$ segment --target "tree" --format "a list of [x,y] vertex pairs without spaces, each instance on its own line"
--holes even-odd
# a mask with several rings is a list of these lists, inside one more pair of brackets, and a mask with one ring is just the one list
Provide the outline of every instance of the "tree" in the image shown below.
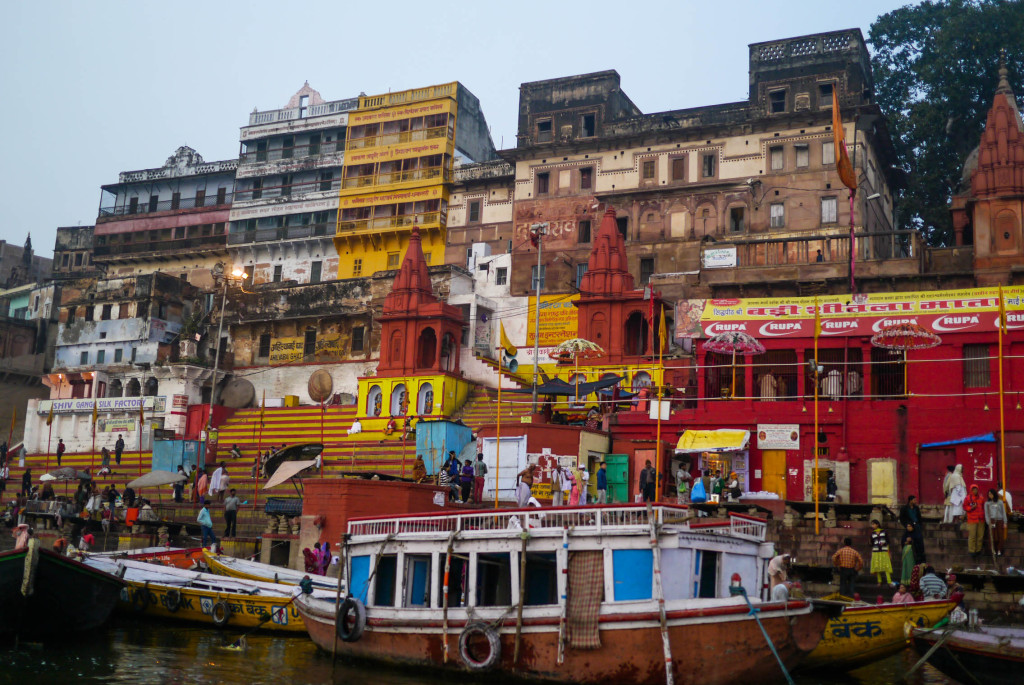
[[1024,95],[1024,49],[1019,38],[1024,34],[1024,3],[1012,0],[926,0],[918,5],[904,7],[878,17],[869,30],[877,102],[889,120],[897,157],[896,167],[906,176],[904,186],[896,191],[895,204],[899,228],[921,230],[930,245],[951,245],[953,234],[949,208],[952,195],[960,191],[964,162],[979,142],[997,85],[1001,50],[1005,50],[1005,59],[1011,85],[1018,97]]

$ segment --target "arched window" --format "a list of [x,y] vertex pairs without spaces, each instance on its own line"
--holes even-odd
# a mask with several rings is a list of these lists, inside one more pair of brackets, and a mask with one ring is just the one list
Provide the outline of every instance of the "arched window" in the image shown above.
[[458,352],[458,346],[454,337],[451,333],[447,333],[443,336],[440,352],[440,366],[442,371],[455,371]]
[[150,377],[145,384],[145,396],[157,396],[159,387],[158,382],[154,377]]
[[408,410],[408,400],[406,386],[400,383],[393,388],[391,393],[390,412],[390,416],[402,416],[406,414]]
[[138,379],[132,378],[128,383],[126,387],[126,397],[137,397],[141,395],[141,385]]
[[433,328],[428,327],[421,331],[418,342],[417,349],[417,368],[433,368],[437,355],[437,337]]
[[646,318],[640,311],[633,311],[626,320],[624,333],[623,350],[624,354],[629,355],[642,355],[646,353],[648,336],[648,324]]
[[367,398],[366,413],[370,416],[380,416],[382,411],[382,391],[380,385],[374,385],[368,390]]
[[108,397],[123,397],[123,385],[121,379],[115,379],[110,383],[108,391]]
[[632,379],[631,388],[632,392],[638,392],[643,387],[652,387],[652,380],[649,373],[642,371],[634,374]]
[[419,388],[417,402],[417,415],[422,416],[433,414],[434,404],[434,391],[431,383],[422,383]]

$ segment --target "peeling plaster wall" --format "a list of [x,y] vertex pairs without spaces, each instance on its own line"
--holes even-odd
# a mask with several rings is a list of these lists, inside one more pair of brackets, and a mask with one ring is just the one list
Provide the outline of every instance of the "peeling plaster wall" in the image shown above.
[[376,368],[377,362],[373,360],[347,363],[291,365],[285,366],[243,369],[236,372],[236,377],[247,380],[254,385],[257,405],[261,400],[265,389],[267,400],[282,398],[287,395],[298,395],[301,404],[317,404],[308,395],[308,382],[311,375],[319,369],[324,369],[331,375],[333,382],[333,393],[348,393],[354,396],[358,393],[358,377],[366,375]]

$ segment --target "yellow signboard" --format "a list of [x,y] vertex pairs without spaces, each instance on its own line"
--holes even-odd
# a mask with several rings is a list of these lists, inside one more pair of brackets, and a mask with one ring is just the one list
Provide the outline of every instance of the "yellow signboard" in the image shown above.
[[317,361],[334,361],[342,359],[344,355],[343,338],[340,334],[332,336],[319,337],[316,342],[315,356]]
[[340,209],[369,207],[380,205],[405,203],[439,199],[447,200],[447,191],[442,185],[432,187],[389,193],[370,194],[349,196],[342,196],[340,202]]
[[446,113],[455,111],[456,105],[455,101],[449,98],[428,101],[402,106],[389,107],[380,109],[350,112],[348,126],[352,127],[362,125],[400,120]]
[[453,144],[449,139],[441,137],[427,140],[398,143],[391,145],[348,151],[345,158],[345,165],[349,167],[357,165],[378,163],[410,158],[438,155],[451,152]]
[[299,362],[303,361],[304,338],[300,337],[290,337],[286,338],[276,338],[272,340],[269,360],[271,364],[282,363]]
[[[547,347],[555,346],[566,340],[577,337],[577,309],[573,303],[578,299],[579,295],[553,295],[549,296],[541,296],[540,321],[540,347]],[[534,330],[535,314],[535,299],[530,297],[526,346],[534,346],[535,334]]]

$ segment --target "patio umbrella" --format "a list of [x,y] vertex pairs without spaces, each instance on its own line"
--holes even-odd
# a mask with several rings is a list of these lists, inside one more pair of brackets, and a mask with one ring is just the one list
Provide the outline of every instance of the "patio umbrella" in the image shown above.
[[941,338],[923,327],[915,323],[903,323],[884,327],[870,339],[872,346],[890,350],[903,352],[904,368],[904,390],[906,394],[910,394],[907,381],[907,354],[908,350],[926,349],[938,346],[941,342]]
[[592,358],[601,356],[605,354],[604,350],[597,344],[585,339],[579,338],[573,338],[564,341],[552,349],[556,357],[566,355],[573,358],[575,366],[574,376],[577,377],[577,387],[575,401],[578,405],[579,400],[578,385],[578,363],[581,358]]
[[734,398],[736,381],[735,364],[736,355],[753,356],[765,353],[765,347],[757,340],[748,334],[740,331],[729,331],[716,334],[702,344],[703,350],[723,354],[732,354],[732,385],[730,397]]

